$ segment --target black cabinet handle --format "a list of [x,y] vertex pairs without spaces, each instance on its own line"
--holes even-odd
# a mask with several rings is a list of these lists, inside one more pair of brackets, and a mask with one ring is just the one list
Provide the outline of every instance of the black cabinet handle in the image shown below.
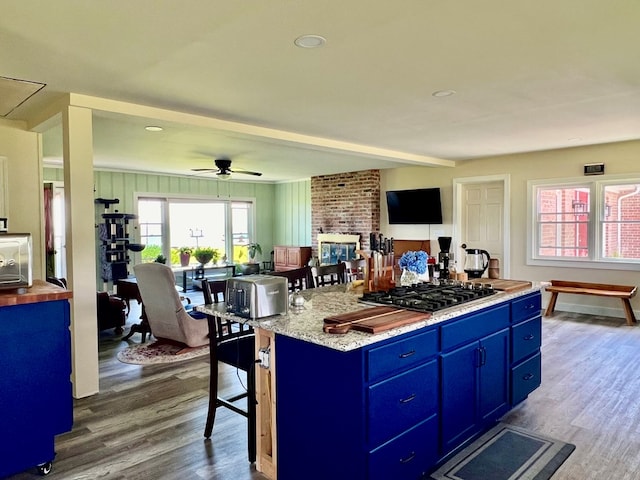
[[527,381],[533,378],[535,376],[531,373],[529,373],[527,374],[522,377],[523,379],[523,380]]
[[416,455],[415,452],[412,451],[408,456],[404,458],[400,458],[400,463],[406,464],[407,463],[408,463],[414,459]]
[[403,399],[400,399],[400,403],[406,403],[410,402],[416,398],[416,394],[414,393],[413,392],[410,396]]
[[534,335],[533,334],[529,334],[525,336],[524,335],[523,340],[530,340],[534,339]]
[[416,353],[415,350],[411,350],[411,351],[403,353],[399,355],[399,359],[400,357],[401,359],[409,357],[415,354]]

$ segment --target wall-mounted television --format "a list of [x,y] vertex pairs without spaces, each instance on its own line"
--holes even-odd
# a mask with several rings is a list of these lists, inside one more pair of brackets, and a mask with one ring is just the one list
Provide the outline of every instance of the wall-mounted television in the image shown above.
[[442,213],[440,193],[440,188],[425,188],[421,189],[390,191],[386,191],[387,207],[389,224],[442,224]]

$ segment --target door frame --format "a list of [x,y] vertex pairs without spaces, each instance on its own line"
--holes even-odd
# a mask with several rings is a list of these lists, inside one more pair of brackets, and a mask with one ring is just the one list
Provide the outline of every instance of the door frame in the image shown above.
[[462,221],[462,193],[464,185],[476,183],[483,183],[502,182],[503,186],[503,265],[500,264],[501,278],[510,278],[510,178],[510,174],[500,174],[495,175],[453,178],[453,231],[454,238],[459,238],[462,230],[461,219]]

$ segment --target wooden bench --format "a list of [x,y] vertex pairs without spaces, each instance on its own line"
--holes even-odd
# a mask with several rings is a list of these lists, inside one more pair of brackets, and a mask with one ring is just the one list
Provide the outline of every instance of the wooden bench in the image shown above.
[[544,316],[551,316],[554,311],[558,294],[563,293],[601,296],[613,298],[620,298],[623,303],[627,324],[631,326],[637,322],[629,300],[636,295],[637,286],[633,286],[602,284],[555,280],[552,280],[550,285],[544,286],[546,291],[551,293],[551,297]]

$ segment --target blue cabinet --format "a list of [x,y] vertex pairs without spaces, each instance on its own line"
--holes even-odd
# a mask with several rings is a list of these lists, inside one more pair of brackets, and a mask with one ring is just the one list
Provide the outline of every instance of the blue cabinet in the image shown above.
[[378,343],[370,347],[343,352],[283,336],[276,336],[276,412],[278,455],[278,479],[299,479],[302,471],[306,479],[358,480],[416,478],[438,459],[438,424],[439,396],[438,327],[433,327]]
[[508,368],[509,350],[509,329],[502,330],[447,353],[442,354],[442,433],[442,455],[444,456],[475,435],[487,425],[497,421],[509,408],[509,372]]
[[6,439],[0,451],[0,478],[38,466],[45,469],[55,458],[54,436],[71,430],[73,416],[69,320],[69,304],[67,300],[61,300],[0,307],[0,342],[3,346],[3,353],[0,357],[0,431],[4,432]]
[[510,400],[511,405],[514,406],[526,399],[531,392],[541,385],[541,357],[540,353],[542,332],[541,309],[541,295],[538,293],[525,296],[512,303],[512,315],[511,338],[512,348],[510,370],[510,381],[511,385]]
[[303,477],[310,480],[414,480],[431,471],[449,456],[491,426],[511,408],[514,400],[528,394],[535,382],[514,379],[518,375],[528,379],[539,358],[539,347],[527,340],[531,334],[527,321],[534,319],[541,294],[537,293],[502,303],[366,346],[345,352],[278,334],[275,339],[277,466],[278,480],[296,480]]

